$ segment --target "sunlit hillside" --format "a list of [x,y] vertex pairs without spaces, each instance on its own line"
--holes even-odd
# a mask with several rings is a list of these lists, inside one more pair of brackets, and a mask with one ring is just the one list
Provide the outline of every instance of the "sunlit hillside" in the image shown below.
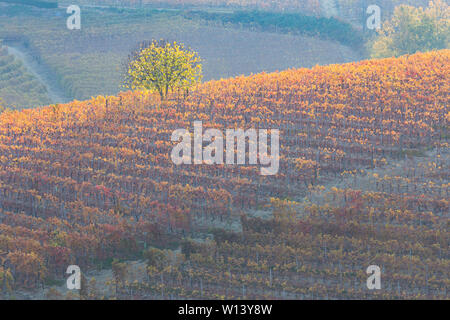
[[[446,298],[449,287],[449,155],[448,150],[450,49],[403,57],[300,69],[207,82],[194,89],[187,98],[173,92],[169,100],[161,103],[156,95],[139,91],[21,111],[9,111],[0,115],[0,274],[10,274],[12,290],[38,287],[64,278],[67,265],[78,264],[83,270],[110,267],[113,258],[125,261],[143,259],[145,251],[152,246],[168,249],[172,257],[145,269],[143,278],[113,279],[118,285],[106,295],[122,298],[314,298]],[[278,174],[262,177],[259,165],[175,165],[171,160],[173,130],[184,128],[192,131],[194,121],[203,121],[203,128],[276,129],[280,131],[280,158]],[[385,272],[386,290],[375,292],[364,290],[367,265],[380,264]],[[354,183],[363,178],[364,184]]]

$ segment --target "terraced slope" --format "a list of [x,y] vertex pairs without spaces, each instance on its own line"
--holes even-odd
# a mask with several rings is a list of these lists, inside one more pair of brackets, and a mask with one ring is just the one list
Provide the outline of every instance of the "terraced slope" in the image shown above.
[[[37,287],[49,279],[61,279],[68,264],[77,264],[85,270],[106,265],[114,258],[133,259],[140,258],[147,247],[154,245],[182,249],[177,269],[150,268],[147,281],[132,288],[143,297],[154,297],[160,285],[154,280],[163,277],[171,297],[238,297],[239,292],[249,297],[336,298],[357,297],[364,288],[360,281],[368,264],[380,264],[390,281],[390,290],[372,295],[377,298],[448,297],[449,190],[448,151],[450,49],[425,54],[308,69],[299,69],[208,82],[195,89],[187,99],[174,95],[164,103],[149,92],[129,92],[56,106],[4,113],[0,117],[0,268],[14,277],[13,288]],[[175,165],[169,156],[176,143],[171,141],[172,131],[182,128],[192,131],[194,121],[203,121],[203,128],[279,129],[280,133],[280,153],[279,172],[272,176],[261,176],[260,165]],[[433,149],[427,161],[415,169],[385,177],[375,176],[376,169],[409,156],[425,155],[428,149]],[[359,189],[353,185],[331,189],[327,200],[304,199],[340,180],[354,178],[368,171],[375,189]],[[205,235],[215,238],[198,247],[181,242],[183,237]],[[247,220],[261,212],[268,213],[268,220]],[[210,227],[221,227],[231,231],[210,231]],[[127,296],[128,289],[118,295]]]

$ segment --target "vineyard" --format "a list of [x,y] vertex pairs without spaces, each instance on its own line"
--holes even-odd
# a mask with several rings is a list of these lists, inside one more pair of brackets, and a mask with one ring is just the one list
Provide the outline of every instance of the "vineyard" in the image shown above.
[[[448,150],[450,49],[404,57],[301,69],[207,82],[196,88],[187,99],[174,93],[166,103],[148,92],[123,92],[118,95],[20,111],[7,111],[0,116],[0,288],[38,288],[54,279],[63,279],[68,264],[78,264],[83,270],[110,265],[114,258],[129,260],[139,258],[150,246],[181,246],[181,251],[169,260],[148,267],[145,281],[130,283],[116,279],[116,295],[128,298],[314,298],[448,298],[449,276],[449,155]],[[181,128],[192,128],[192,122],[202,120],[204,129],[251,128],[280,129],[280,169],[278,175],[261,177],[258,166],[208,165],[174,165],[170,159],[172,131]],[[365,288],[365,270],[371,263],[382,266],[385,290],[370,292]],[[184,239],[206,234],[209,240],[199,243]],[[388,167],[392,163],[400,163],[400,167]]]
[[5,107],[16,108],[39,106],[45,105],[50,103],[45,86],[42,85],[33,75],[28,72],[21,62],[15,59],[14,56],[8,54],[7,48],[0,46],[0,97],[5,101]]

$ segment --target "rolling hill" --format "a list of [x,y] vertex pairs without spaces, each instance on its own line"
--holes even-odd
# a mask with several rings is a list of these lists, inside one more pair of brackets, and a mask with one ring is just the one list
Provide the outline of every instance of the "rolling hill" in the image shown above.
[[[118,95],[1,114],[0,122],[0,274],[11,274],[13,288],[34,288],[64,276],[68,264],[78,264],[83,270],[110,265],[112,259],[139,259],[150,245],[170,249],[182,248],[162,264],[150,265],[142,282],[116,280],[115,296],[122,298],[243,298],[448,298],[449,230],[449,155],[448,150],[450,49],[404,57],[259,74],[207,82],[199,86],[186,99],[175,94],[166,102],[147,92],[123,92]],[[262,176],[258,165],[174,165],[169,156],[175,143],[171,141],[172,131],[181,128],[193,129],[193,121],[203,121],[203,128],[279,129],[280,133],[280,163],[278,175]],[[382,291],[370,292],[365,289],[366,269],[371,264],[382,265],[386,288]],[[207,239],[198,243],[185,237]],[[0,276],[0,285],[8,280]]]
[[[205,80],[218,79],[261,72],[271,72],[292,67],[311,67],[317,64],[343,63],[360,60],[362,55],[351,47],[329,39],[335,36],[348,44],[353,35],[350,29],[338,29],[344,24],[324,22],[324,28],[320,32],[313,26],[306,28],[301,26],[310,23],[311,19],[301,20],[289,35],[285,29],[277,33],[270,29],[274,22],[278,22],[283,17],[272,17],[268,26],[252,30],[247,26],[238,26],[234,21],[231,26],[225,26],[221,21],[229,16],[219,16],[210,21],[201,16],[182,12],[144,9],[140,10],[111,9],[83,7],[82,30],[67,30],[66,25],[67,15],[64,8],[46,9],[0,3],[0,39],[10,39],[9,45],[27,50],[27,54],[39,62],[64,91],[65,95],[73,99],[84,100],[99,95],[112,95],[120,92],[123,78],[123,64],[132,50],[143,40],[159,39],[163,38],[183,43],[199,53],[203,60]],[[318,33],[323,35],[322,39],[314,36]],[[292,25],[292,16],[288,23]],[[240,16],[232,15],[233,19]]]

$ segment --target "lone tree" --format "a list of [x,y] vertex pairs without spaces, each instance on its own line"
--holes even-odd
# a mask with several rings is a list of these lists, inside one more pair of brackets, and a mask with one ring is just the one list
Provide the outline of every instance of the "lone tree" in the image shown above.
[[190,88],[201,81],[202,77],[202,69],[201,60],[198,54],[190,49],[185,48],[183,44],[179,44],[176,42],[171,43],[164,40],[154,41],[141,43],[137,50],[130,54],[127,61],[125,74],[124,87],[131,89],[147,89],[159,93],[162,100],[166,99],[169,92],[181,91],[187,96]]
[[396,6],[392,19],[384,24],[378,35],[371,45],[371,57],[378,58],[403,55],[404,54],[412,54],[419,51],[427,51],[435,49],[443,49],[448,48],[449,44],[450,28],[450,10],[448,5],[442,0],[435,0],[429,2],[429,7],[425,9],[404,5]]

